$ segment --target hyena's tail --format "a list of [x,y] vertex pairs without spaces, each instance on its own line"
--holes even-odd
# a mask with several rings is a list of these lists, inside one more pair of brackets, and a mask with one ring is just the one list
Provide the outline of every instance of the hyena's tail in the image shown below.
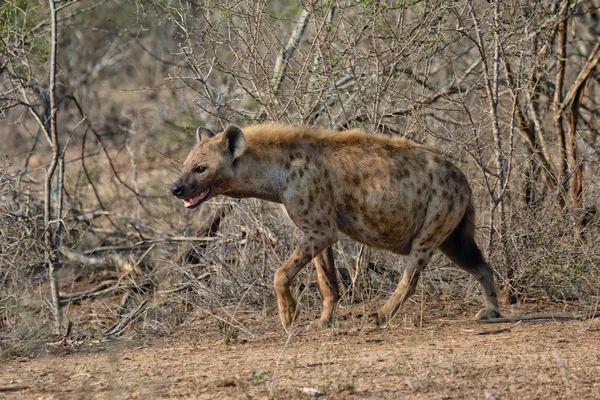
[[444,242],[443,242],[439,249],[444,253],[456,264],[461,268],[474,276],[482,286],[486,301],[486,308],[478,313],[477,318],[482,320],[501,316],[494,281],[493,270],[486,261],[474,238],[475,214],[471,198],[468,206],[459,224]]
[[487,265],[485,258],[477,245],[474,238],[475,218],[475,211],[471,198],[465,212],[460,222],[456,227],[440,246],[440,250],[445,254],[460,267],[472,273],[483,265]]

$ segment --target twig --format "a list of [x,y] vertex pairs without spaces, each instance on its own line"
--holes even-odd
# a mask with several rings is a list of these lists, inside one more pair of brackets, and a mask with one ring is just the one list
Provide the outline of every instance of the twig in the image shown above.
[[143,313],[145,308],[149,301],[150,300],[144,300],[138,307],[125,316],[121,318],[117,322],[107,329],[104,332],[102,336],[117,336],[123,333],[129,324],[136,319]]
[[270,396],[273,396],[275,385],[275,381],[277,377],[277,374],[284,356],[287,348],[292,338],[294,333],[294,329],[290,329],[288,332],[288,336],[283,346],[277,361],[270,384],[269,386],[270,386],[269,390]]
[[[72,163],[95,156],[99,155],[100,151],[98,149],[96,152],[90,153],[71,159],[64,161],[65,166],[66,165]],[[50,164],[45,164],[47,165],[40,165],[40,166],[29,169],[25,169],[18,172],[19,175],[28,174],[26,173],[42,169],[48,168]]]
[[83,251],[83,254],[88,255],[99,252],[110,251],[125,251],[134,249],[140,247],[148,246],[154,243],[143,242],[138,244],[130,245],[125,245],[105,246],[101,246]]
[[[253,337],[255,337],[255,335],[240,324],[239,321],[237,321],[233,320],[239,324],[236,324],[221,317],[213,313],[208,310],[201,307],[199,307],[200,310],[204,312],[222,322],[238,329]],[[205,275],[201,276],[204,277]]]
[[57,344],[60,346],[66,346],[68,343],[68,339],[71,333],[73,325],[73,323],[70,319],[67,324],[66,331],[58,341]]
[[225,239],[217,237],[198,237],[176,236],[161,238],[145,239],[144,241],[138,242],[135,245],[147,244],[152,243],[160,243],[183,242],[232,242],[236,239],[232,238]]
[[559,355],[555,348],[552,352],[554,358],[561,373],[566,392],[566,399],[571,400],[573,397],[571,391],[569,387],[569,382],[566,369],[563,364]]

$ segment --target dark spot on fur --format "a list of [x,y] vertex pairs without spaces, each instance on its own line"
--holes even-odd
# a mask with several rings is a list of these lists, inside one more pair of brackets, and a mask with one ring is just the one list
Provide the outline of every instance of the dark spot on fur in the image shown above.
[[418,265],[420,266],[424,265],[425,261],[423,258],[419,258],[418,261]]
[[289,170],[290,166],[291,165],[289,161],[286,161],[284,166],[285,170]]
[[308,199],[309,203],[313,203],[314,199],[314,197],[312,193],[310,193]]
[[317,220],[315,221],[316,225],[320,227],[322,224],[321,220]]
[[454,209],[454,204],[455,203],[451,202],[448,205],[448,212],[451,213]]
[[361,182],[361,181],[358,175],[354,175],[356,176],[353,176],[352,180],[352,184],[355,186],[359,186]]
[[296,159],[296,155],[297,154],[294,153],[290,154],[290,158],[289,156],[290,161],[294,161],[295,157]]
[[300,206],[304,206],[305,203],[303,199],[299,199],[298,202],[298,203]]
[[422,188],[419,188],[417,191],[417,196],[421,196],[422,194]]
[[434,187],[431,191],[432,195],[435,195],[433,196],[437,195],[437,191]]
[[432,172],[429,172],[428,174],[429,178],[429,181],[432,182],[433,182],[434,177],[433,176]]
[[[452,168],[449,168],[448,171],[447,176],[447,180],[450,181],[458,181],[462,180],[461,174],[459,172]],[[448,162],[449,166],[451,166],[450,162],[449,164]]]
[[304,174],[304,170],[302,169],[301,168],[298,172],[299,176],[299,178],[303,178]]

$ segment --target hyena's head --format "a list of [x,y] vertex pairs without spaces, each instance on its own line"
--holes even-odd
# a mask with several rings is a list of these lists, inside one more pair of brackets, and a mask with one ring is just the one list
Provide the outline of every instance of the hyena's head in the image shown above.
[[186,208],[193,209],[205,201],[227,190],[234,172],[234,161],[243,154],[246,149],[246,140],[242,131],[238,127],[230,126],[223,132],[215,135],[212,131],[201,127],[196,131],[198,142],[185,161],[180,177],[171,185],[170,189],[173,195],[182,200]]

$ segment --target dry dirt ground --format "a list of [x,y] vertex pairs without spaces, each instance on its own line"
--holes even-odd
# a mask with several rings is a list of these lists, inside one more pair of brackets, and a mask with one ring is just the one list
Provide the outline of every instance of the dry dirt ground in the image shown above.
[[[450,312],[442,305],[428,303],[424,313],[420,304],[412,304],[390,328],[372,328],[362,319],[355,318],[356,310],[342,309],[336,327],[316,333],[306,328],[306,321],[317,314],[305,312],[298,331],[289,337],[281,328],[275,315],[266,316],[249,312],[236,315],[243,330],[227,330],[213,317],[198,313],[170,335],[160,338],[147,336],[134,332],[113,341],[96,341],[89,339],[62,347],[47,345],[41,354],[33,358],[23,357],[2,360],[0,367],[0,398],[73,399],[138,399],[161,398],[235,399],[258,398],[293,399],[312,398],[303,388],[316,389],[327,399],[399,399],[600,399],[600,320],[558,322],[554,321],[513,324],[481,324],[470,321],[476,308]],[[546,312],[551,305],[538,305],[510,310],[506,313]],[[494,330],[502,327],[511,328],[495,334],[477,334],[476,330]]]

